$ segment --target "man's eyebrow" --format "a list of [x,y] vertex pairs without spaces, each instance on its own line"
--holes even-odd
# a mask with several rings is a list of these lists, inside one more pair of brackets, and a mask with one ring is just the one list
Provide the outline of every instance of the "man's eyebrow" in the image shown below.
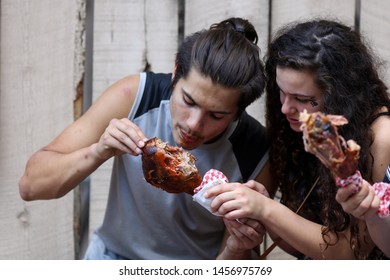
[[[182,90],[183,95],[184,95],[189,99],[196,105],[198,105],[198,104],[192,97],[192,96],[183,89]],[[233,113],[234,112],[224,111],[208,111],[215,114],[223,114],[228,115]]]
[[184,95],[188,98],[194,103],[197,104],[190,94],[187,92],[182,88],[182,91],[183,95]]
[[218,114],[222,114],[227,115],[232,114],[232,112],[224,111],[210,111],[211,113]]

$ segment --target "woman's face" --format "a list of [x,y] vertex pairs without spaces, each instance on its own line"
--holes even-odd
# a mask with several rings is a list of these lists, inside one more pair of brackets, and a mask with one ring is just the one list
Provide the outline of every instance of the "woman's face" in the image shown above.
[[281,111],[286,117],[292,129],[297,132],[300,132],[299,113],[306,109],[308,113],[316,112],[321,110],[323,103],[323,92],[315,83],[315,78],[314,74],[308,71],[300,71],[289,68],[285,68],[277,67],[276,72],[276,81],[280,91]]
[[212,142],[218,138],[225,130],[231,122],[235,120],[238,112],[238,103],[240,95],[237,90],[225,88],[223,86],[212,83],[211,79],[203,76],[197,71],[192,69],[186,79],[182,78],[178,81],[173,91],[170,103],[170,107],[172,118],[173,136],[176,144],[188,150],[193,149],[204,143]]

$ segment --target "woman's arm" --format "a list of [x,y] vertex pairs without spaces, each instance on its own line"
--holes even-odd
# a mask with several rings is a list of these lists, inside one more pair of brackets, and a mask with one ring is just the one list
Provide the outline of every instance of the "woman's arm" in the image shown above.
[[[372,128],[374,135],[374,141],[371,147],[371,152],[374,158],[373,165],[373,181],[378,182],[382,181],[386,173],[386,169],[390,166],[390,144],[388,131],[390,131],[390,117],[384,115],[380,117],[373,123]],[[371,206],[371,211],[364,217],[371,237],[377,246],[390,258],[390,217],[384,218],[379,218],[378,215],[374,214],[375,210],[379,204],[379,200],[377,196],[376,199]],[[371,189],[371,195],[373,193]]]
[[386,256],[390,258],[390,215],[385,218],[380,218],[376,215],[376,216],[372,217],[372,219],[366,219],[366,221],[370,235],[377,247],[381,249]]
[[367,225],[370,236],[373,241],[386,255],[390,257],[390,216],[384,218],[380,218],[377,213],[380,203],[380,198],[376,195],[374,191],[370,186],[368,182],[364,180],[361,189],[355,194],[355,185],[350,185],[339,189],[336,195],[336,199],[342,206],[345,212],[349,213],[357,218],[365,221]]
[[227,219],[235,219],[248,217],[260,221],[272,235],[277,236],[294,248],[305,255],[315,259],[353,259],[354,255],[349,244],[349,232],[340,233],[338,242],[336,242],[336,235],[329,233],[330,243],[335,243],[336,245],[328,247],[325,251],[325,245],[321,233],[322,225],[314,223],[298,215],[283,205],[263,195],[257,191],[237,183],[219,185],[211,189],[206,192],[206,196],[211,197],[216,196],[211,205],[213,211],[217,211]]

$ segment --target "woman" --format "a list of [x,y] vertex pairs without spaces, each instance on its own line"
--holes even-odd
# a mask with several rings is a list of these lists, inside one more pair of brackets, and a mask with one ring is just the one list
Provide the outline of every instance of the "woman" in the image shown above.
[[[346,139],[353,139],[362,147],[358,167],[364,179],[371,183],[381,181],[390,160],[390,145],[387,134],[390,129],[390,102],[386,86],[379,76],[374,59],[359,33],[336,21],[314,20],[288,26],[280,30],[273,39],[266,57],[267,95],[267,127],[271,141],[270,156],[272,179],[281,192],[281,204],[271,200],[249,188],[236,187],[241,184],[222,185],[206,194],[211,197],[220,194],[213,202],[213,210],[230,219],[248,217],[260,220],[271,234],[281,238],[280,246],[301,258],[307,257],[315,259],[347,259],[356,258],[361,259],[383,257],[375,249],[366,229],[366,225],[345,212],[335,199],[337,187],[330,171],[313,155],[305,152],[300,129],[299,114],[305,109],[309,112],[321,111],[328,114],[343,115],[348,119],[349,123],[339,128],[339,133]],[[254,182],[248,182],[253,189]]]

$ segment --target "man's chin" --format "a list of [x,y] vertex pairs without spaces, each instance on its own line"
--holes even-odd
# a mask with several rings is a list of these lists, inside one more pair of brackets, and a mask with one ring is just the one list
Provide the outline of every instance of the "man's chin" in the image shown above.
[[202,142],[198,139],[188,137],[184,137],[186,136],[185,134],[181,134],[181,132],[177,133],[179,134],[174,135],[174,139],[177,145],[187,150],[191,150],[196,148],[202,144]]
[[186,150],[192,150],[200,146],[201,145],[197,143],[199,142],[195,143],[191,143],[181,142],[179,143],[182,148]]

